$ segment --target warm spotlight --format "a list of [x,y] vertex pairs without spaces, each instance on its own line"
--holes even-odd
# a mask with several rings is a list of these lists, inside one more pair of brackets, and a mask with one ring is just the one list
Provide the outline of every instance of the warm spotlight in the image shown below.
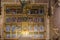
[[28,36],[29,35],[29,31],[23,31],[21,32],[22,36]]

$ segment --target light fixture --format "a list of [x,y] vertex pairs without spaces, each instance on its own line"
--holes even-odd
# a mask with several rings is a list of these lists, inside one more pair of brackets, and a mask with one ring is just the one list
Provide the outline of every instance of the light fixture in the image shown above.
[[29,31],[21,31],[22,36],[25,37],[23,36],[28,36],[29,35]]
[[21,5],[23,9],[24,7],[27,3],[28,0],[19,0],[21,4]]
[[29,0],[21,0],[21,2],[25,2]]
[[19,0],[20,4],[21,4],[22,12],[23,12],[24,7],[31,2],[28,0]]

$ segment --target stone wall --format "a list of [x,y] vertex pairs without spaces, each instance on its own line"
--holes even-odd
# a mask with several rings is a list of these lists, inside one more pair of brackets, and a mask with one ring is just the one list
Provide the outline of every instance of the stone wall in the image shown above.
[[54,25],[59,28],[60,28],[60,7],[56,8],[56,9],[54,13]]

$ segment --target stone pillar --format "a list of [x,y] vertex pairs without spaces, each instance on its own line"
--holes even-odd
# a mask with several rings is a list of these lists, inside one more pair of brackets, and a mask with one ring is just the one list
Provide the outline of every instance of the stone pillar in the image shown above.
[[58,8],[56,8],[53,15],[54,19],[53,21],[54,21],[53,25],[54,23],[54,27],[57,27],[59,30],[59,31],[58,35],[60,39],[60,8],[59,6]]

